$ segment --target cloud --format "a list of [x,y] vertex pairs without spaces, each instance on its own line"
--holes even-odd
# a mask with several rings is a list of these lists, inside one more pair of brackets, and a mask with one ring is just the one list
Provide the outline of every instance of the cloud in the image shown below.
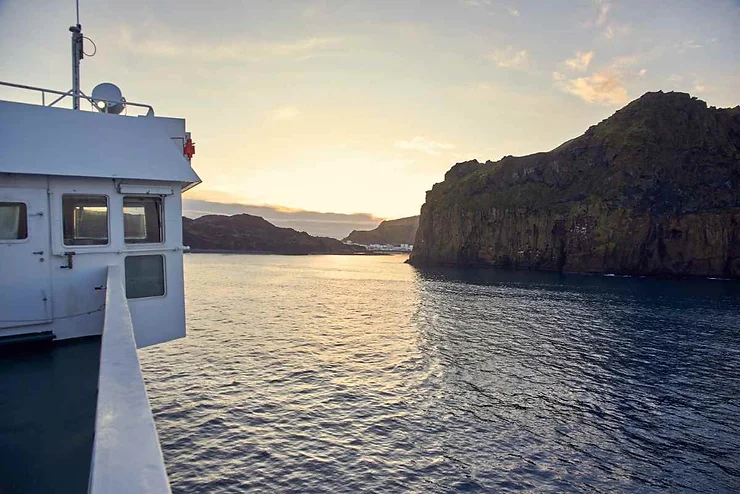
[[632,30],[630,25],[624,24],[610,23],[605,29],[602,34],[606,38],[610,40],[620,36],[625,36],[630,34]]
[[599,27],[605,25],[608,19],[608,14],[611,8],[611,4],[607,2],[600,0],[596,0],[596,3],[599,7],[598,11],[598,15],[596,20],[595,25]]
[[261,42],[237,41],[215,43],[199,42],[195,43],[167,38],[144,38],[137,36],[133,36],[130,29],[125,27],[120,30],[118,38],[118,45],[125,50],[144,56],[164,58],[182,58],[188,60],[193,60],[217,62],[229,61],[256,62],[268,59],[283,58],[297,58],[304,59],[318,53],[337,48],[344,41],[344,37],[332,36],[321,36],[304,38],[285,41]]
[[647,73],[648,72],[647,69],[644,68],[639,71],[639,75],[640,77],[644,77]]
[[564,74],[556,71],[555,70],[552,74],[553,80],[557,81],[561,81],[565,79],[566,77]]
[[459,0],[459,3],[468,7],[478,8],[487,7],[493,7],[493,9],[491,10],[503,12],[504,7],[510,16],[518,17],[520,13],[516,8],[509,6],[498,5],[494,5],[494,2],[491,0]]
[[327,11],[327,7],[326,2],[322,1],[316,1],[308,4],[306,7],[302,9],[301,14],[304,18],[314,19],[322,17],[326,17]]
[[679,53],[683,53],[688,50],[698,49],[703,47],[704,45],[694,40],[686,40],[676,44],[675,47]]
[[273,110],[270,115],[270,118],[275,121],[287,121],[292,120],[296,118],[300,115],[300,111],[298,108],[291,106],[287,106],[285,107],[280,107]]
[[696,83],[692,88],[692,92],[697,93],[702,93],[706,91],[707,89],[705,85],[701,83]]
[[452,143],[434,141],[421,136],[417,136],[409,140],[400,140],[396,141],[395,146],[396,148],[406,150],[411,150],[423,152],[430,155],[439,155],[441,151],[446,151],[456,148]]
[[589,104],[621,105],[628,102],[629,98],[620,73],[607,70],[595,73],[589,76],[572,79],[566,82],[561,81],[557,84],[566,92],[577,96]]
[[590,63],[594,55],[593,51],[586,52],[582,52],[578,51],[575,58],[569,59],[565,61],[565,64],[572,69],[577,71],[584,72],[587,70]]
[[610,66],[616,70],[620,70],[637,64],[640,60],[645,58],[644,56],[632,55],[626,55],[624,56],[619,56],[612,59]]
[[527,66],[528,60],[528,53],[526,49],[518,50],[511,46],[509,46],[502,50],[496,50],[488,57],[496,62],[499,67],[506,68],[519,69]]
[[620,36],[628,35],[632,31],[630,25],[610,21],[610,15],[612,12],[612,3],[604,0],[593,0],[593,4],[597,7],[596,18],[583,23],[583,26],[587,28],[603,28],[602,33],[603,37],[610,40]]
[[268,53],[275,55],[283,55],[302,54],[337,44],[344,40],[340,37],[311,37],[288,42],[264,43],[253,45],[255,47],[259,47]]

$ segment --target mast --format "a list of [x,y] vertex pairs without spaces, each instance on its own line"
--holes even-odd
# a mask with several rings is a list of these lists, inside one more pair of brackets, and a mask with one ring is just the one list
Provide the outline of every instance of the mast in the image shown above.
[[83,45],[83,38],[82,29],[79,20],[79,0],[76,1],[77,22],[75,26],[71,26],[69,30],[72,34],[71,42],[72,56],[72,91],[73,109],[78,110],[80,109],[80,61],[84,58]]

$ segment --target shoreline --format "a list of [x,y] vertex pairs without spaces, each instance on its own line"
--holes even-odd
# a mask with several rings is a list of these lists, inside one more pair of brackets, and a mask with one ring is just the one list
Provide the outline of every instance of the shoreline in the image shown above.
[[554,270],[510,267],[506,267],[483,263],[464,263],[460,264],[448,263],[429,263],[414,261],[409,258],[404,262],[418,269],[449,269],[472,270],[495,270],[507,272],[530,272],[550,274],[567,275],[599,276],[610,278],[627,278],[651,280],[698,280],[727,281],[740,282],[740,277],[724,277],[719,275],[699,274],[644,273],[611,272],[587,271],[560,271]]
[[376,252],[372,251],[362,252],[308,252],[304,253],[286,252],[264,251],[241,251],[222,249],[190,249],[184,253],[187,254],[223,254],[246,255],[275,255],[298,256],[325,255],[350,256],[380,256],[409,254],[405,252]]

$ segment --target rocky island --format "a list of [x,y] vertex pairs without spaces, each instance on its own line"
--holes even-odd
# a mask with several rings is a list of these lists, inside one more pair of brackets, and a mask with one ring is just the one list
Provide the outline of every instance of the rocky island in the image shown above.
[[642,96],[586,132],[551,151],[520,157],[507,156],[496,162],[466,162],[455,165],[427,195],[409,263],[416,265],[469,265],[570,272],[687,276],[740,277],[740,107],[717,109],[685,93],[652,92]]
[[388,220],[381,222],[374,230],[354,230],[342,241],[365,245],[378,244],[392,245],[409,244],[413,244],[419,224],[419,216],[414,216],[393,220]]
[[206,215],[195,219],[183,218],[183,242],[194,252],[263,253],[301,255],[306,254],[349,254],[362,253],[366,250],[360,246],[347,245],[336,239],[324,237],[317,237],[289,228],[281,228],[274,225],[260,217],[247,214],[230,215]]

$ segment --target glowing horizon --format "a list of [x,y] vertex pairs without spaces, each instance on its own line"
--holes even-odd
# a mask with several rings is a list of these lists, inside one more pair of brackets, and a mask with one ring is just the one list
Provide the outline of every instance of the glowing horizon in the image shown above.
[[[103,80],[115,82],[129,99],[153,104],[158,114],[185,117],[198,149],[192,164],[204,181],[185,198],[253,205],[270,205],[289,210],[368,214],[385,219],[417,215],[427,192],[455,162],[473,159],[485,160],[549,150],[576,136],[647,91],[684,91],[719,107],[740,105],[740,29],[740,4],[737,0],[656,2],[579,0],[565,7],[548,2],[465,0],[419,4],[414,2],[262,1],[191,5],[167,0],[153,5],[142,0],[128,1],[124,10],[114,0],[80,1],[83,33],[97,43],[97,56],[82,61],[82,89],[86,92]],[[57,0],[16,3],[0,0],[0,24],[6,56],[0,62],[4,80],[66,90],[70,84],[68,27],[74,20],[74,0]],[[2,92],[0,98],[16,99],[18,94]]]

